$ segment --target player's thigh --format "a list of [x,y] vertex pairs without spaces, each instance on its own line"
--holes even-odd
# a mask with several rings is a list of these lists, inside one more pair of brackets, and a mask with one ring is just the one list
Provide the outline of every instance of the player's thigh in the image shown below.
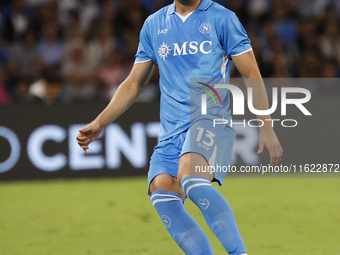
[[197,171],[197,166],[201,169],[203,168],[207,169],[209,165],[206,159],[203,155],[193,152],[189,152],[191,153],[186,153],[181,156],[179,163],[178,178],[179,182],[186,176],[191,175],[200,176],[208,179],[212,181],[214,177],[213,173],[212,173],[208,171]]
[[182,150],[184,142],[186,138],[186,132],[177,135],[166,140],[160,141],[158,145],[156,146],[150,162],[150,166],[148,174],[148,180],[149,184],[148,191],[149,195],[158,190],[162,190],[174,192],[178,194],[182,195],[182,191],[179,183],[177,179],[178,169],[178,165]]
[[178,175],[182,178],[187,175],[193,175],[202,176],[215,181],[219,182],[220,186],[227,172],[220,172],[212,171],[211,167],[215,167],[216,170],[218,166],[227,166],[231,164],[232,150],[235,139],[235,130],[227,126],[220,125],[215,127],[212,125],[212,121],[208,119],[203,119],[192,123],[183,146]]

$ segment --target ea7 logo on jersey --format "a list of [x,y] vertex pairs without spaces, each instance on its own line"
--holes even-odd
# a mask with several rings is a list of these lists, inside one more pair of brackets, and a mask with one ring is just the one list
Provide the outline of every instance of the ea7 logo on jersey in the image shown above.
[[159,29],[158,31],[158,35],[162,34],[166,34],[168,30],[169,29],[162,29],[164,30]]
[[[204,54],[208,54],[212,52],[212,41],[204,41],[200,43],[196,41],[193,41],[189,42],[184,42],[181,46],[177,43],[173,43],[173,56],[190,55],[194,55],[200,52]],[[159,47],[158,52],[160,57],[164,60],[169,55],[171,50],[172,50],[164,41],[163,44]]]

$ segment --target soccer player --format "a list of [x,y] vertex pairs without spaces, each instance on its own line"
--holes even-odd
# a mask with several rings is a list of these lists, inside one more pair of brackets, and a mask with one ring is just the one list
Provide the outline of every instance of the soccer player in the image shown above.
[[[97,138],[104,128],[110,124],[128,108],[147,84],[157,66],[159,67],[161,97],[160,116],[161,124],[160,139],[151,158],[148,179],[148,191],[154,206],[171,236],[186,254],[214,254],[206,234],[185,209],[183,203],[185,198],[191,199],[201,211],[207,223],[229,254],[235,255],[248,254],[236,224],[232,209],[226,199],[211,185],[212,180],[221,184],[226,173],[195,172],[195,166],[207,167],[216,163],[226,166],[230,164],[232,149],[235,137],[235,131],[227,125],[220,125],[212,132],[211,118],[230,119],[229,96],[228,92],[220,90],[219,94],[223,107],[214,105],[211,100],[207,100],[208,108],[213,107],[212,113],[208,115],[201,115],[201,105],[190,102],[192,86],[190,82],[192,78],[228,78],[232,60],[244,78],[247,87],[253,87],[253,99],[255,108],[259,110],[269,109],[266,91],[247,35],[235,14],[211,0],[175,0],[174,3],[158,11],[146,20],[140,34],[140,43],[136,56],[135,64],[126,80],[122,83],[106,108],[96,119],[81,130],[77,137],[78,142],[85,152],[89,149],[90,142]],[[265,125],[260,128],[259,145],[258,153],[262,153],[264,146],[268,148],[273,166],[282,158],[283,151],[270,122],[265,121]],[[200,91],[210,89],[214,91],[215,84],[201,83]],[[258,116],[260,120],[270,119],[270,116]]]

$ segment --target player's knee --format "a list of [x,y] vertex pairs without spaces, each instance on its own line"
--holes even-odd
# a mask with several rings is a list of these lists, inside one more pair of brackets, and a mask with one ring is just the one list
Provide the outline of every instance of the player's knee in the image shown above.
[[152,181],[150,185],[150,193],[152,193],[159,190],[168,191],[170,191],[178,194],[182,196],[183,194],[183,192],[177,179],[169,175],[165,174],[161,174],[161,175],[156,176]]
[[180,184],[182,180],[187,176],[191,175],[190,172],[184,171],[179,171],[178,174],[178,180]]

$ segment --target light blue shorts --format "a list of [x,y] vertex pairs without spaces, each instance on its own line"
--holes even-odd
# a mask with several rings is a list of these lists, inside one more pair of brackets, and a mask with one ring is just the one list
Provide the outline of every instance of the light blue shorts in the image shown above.
[[[148,174],[148,193],[150,196],[149,188],[151,181],[158,175],[163,174],[167,174],[177,178],[179,159],[183,154],[191,152],[203,155],[211,167],[209,171],[213,170],[214,176],[213,180],[221,186],[224,178],[230,166],[232,157],[232,151],[235,139],[235,130],[225,125],[217,125],[215,128],[211,119],[201,119],[191,123],[190,128],[185,131],[165,140],[160,141],[156,147],[150,161],[150,166]],[[206,171],[209,170],[199,166],[194,171]],[[190,174],[195,175],[195,173]]]

